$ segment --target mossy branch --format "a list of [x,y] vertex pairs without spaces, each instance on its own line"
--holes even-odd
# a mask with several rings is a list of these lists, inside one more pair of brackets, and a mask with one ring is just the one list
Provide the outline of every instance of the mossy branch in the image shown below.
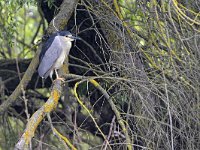
[[19,150],[28,148],[28,144],[29,145],[31,140],[35,133],[35,131],[42,120],[46,115],[46,114],[50,112],[57,107],[58,101],[60,97],[62,88],[61,85],[61,81],[59,80],[55,80],[51,93],[51,95],[45,104],[38,110],[32,115],[28,122],[25,130],[22,136],[18,142],[15,146],[15,149],[17,150],[17,149]]
[[[60,99],[62,88],[61,84],[61,80],[55,80],[53,86],[50,97],[49,98],[45,104],[32,115],[28,122],[25,130],[23,134],[18,142],[15,146],[15,150],[21,150],[28,149],[28,147],[32,138],[33,138],[36,130],[38,126],[41,122],[45,116],[51,112],[57,107],[58,101]],[[53,127],[53,132],[68,145],[71,149],[76,150],[76,148],[72,145],[68,139],[61,134],[54,128]]]
[[84,81],[80,81],[75,84],[73,91],[76,98],[78,102],[87,112],[93,121],[96,127],[101,134],[108,145],[109,145],[108,141],[107,141],[106,137],[101,130],[97,123],[95,119],[92,115],[90,110],[86,107],[79,97],[77,91],[78,86],[83,82],[87,80],[82,80]]
[[104,88],[96,81],[93,79],[88,80],[90,81],[90,83],[94,85],[98,90],[102,92],[102,93],[109,103],[112,109],[116,116],[117,120],[119,124],[122,129],[123,133],[125,134],[127,146],[128,150],[132,150],[131,142],[130,138],[128,134],[128,131],[124,122],[122,118],[121,117],[120,113],[116,107],[116,106],[112,100],[112,99],[108,94]]
[[68,139],[69,138],[67,138],[60,133],[54,128],[53,127],[53,132],[65,142],[72,150],[76,150],[78,149],[74,147]]
[[[116,106],[109,95],[106,91],[98,82],[93,79],[92,80],[89,76],[88,78],[89,82],[95,86],[98,90],[102,92],[102,93],[105,97],[109,103],[112,109],[116,116],[118,122],[122,129],[123,133],[124,133],[126,138],[127,148],[130,150],[132,149],[131,143],[132,143],[128,134],[128,129],[127,131],[126,126],[122,118],[121,117],[120,113],[116,107]],[[82,107],[87,111],[90,117],[91,117],[97,128],[102,135],[106,141],[108,143],[107,139],[106,139],[104,134],[102,132],[95,120],[94,118],[88,109],[83,103],[78,96],[77,91],[77,89],[78,85],[85,81],[87,81],[86,78],[87,77],[83,77],[78,75],[74,75],[70,74],[71,75],[67,75],[66,77],[71,78],[77,78],[82,79],[82,80],[76,83],[73,91],[75,96],[77,99],[77,100]]]

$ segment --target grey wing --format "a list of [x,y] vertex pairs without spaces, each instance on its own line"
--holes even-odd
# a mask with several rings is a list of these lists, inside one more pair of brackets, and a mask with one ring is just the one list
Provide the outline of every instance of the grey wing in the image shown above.
[[57,38],[55,38],[53,42],[44,55],[44,56],[41,61],[38,69],[38,72],[41,77],[45,77],[45,78],[49,76],[51,70],[54,69],[53,66],[55,62],[60,55],[62,51],[62,47],[61,47],[59,42],[61,41]]

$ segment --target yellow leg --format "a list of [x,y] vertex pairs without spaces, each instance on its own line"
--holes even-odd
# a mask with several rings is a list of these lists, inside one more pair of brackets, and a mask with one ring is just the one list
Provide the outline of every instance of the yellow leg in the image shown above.
[[66,80],[63,78],[59,77],[57,70],[55,69],[56,76],[56,80],[60,80],[64,82]]

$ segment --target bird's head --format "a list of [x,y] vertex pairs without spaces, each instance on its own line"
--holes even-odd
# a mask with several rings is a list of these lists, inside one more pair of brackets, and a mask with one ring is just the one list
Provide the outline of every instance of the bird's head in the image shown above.
[[80,40],[80,37],[73,36],[69,31],[60,31],[56,34],[60,36],[65,36],[66,37],[68,41]]

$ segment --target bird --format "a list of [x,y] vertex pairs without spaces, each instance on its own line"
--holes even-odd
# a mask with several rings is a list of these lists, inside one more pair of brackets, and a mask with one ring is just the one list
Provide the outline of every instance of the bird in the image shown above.
[[76,39],[80,40],[80,38],[78,37],[73,36],[69,31],[58,31],[49,37],[47,41],[43,44],[41,52],[39,58],[39,63],[38,72],[39,76],[46,79],[49,75],[52,81],[53,80],[52,77],[54,70],[56,74],[56,79],[63,79],[59,77],[58,74],[57,70],[61,68],[63,64],[65,59],[69,54],[69,52],[72,46],[72,41],[74,41]]

